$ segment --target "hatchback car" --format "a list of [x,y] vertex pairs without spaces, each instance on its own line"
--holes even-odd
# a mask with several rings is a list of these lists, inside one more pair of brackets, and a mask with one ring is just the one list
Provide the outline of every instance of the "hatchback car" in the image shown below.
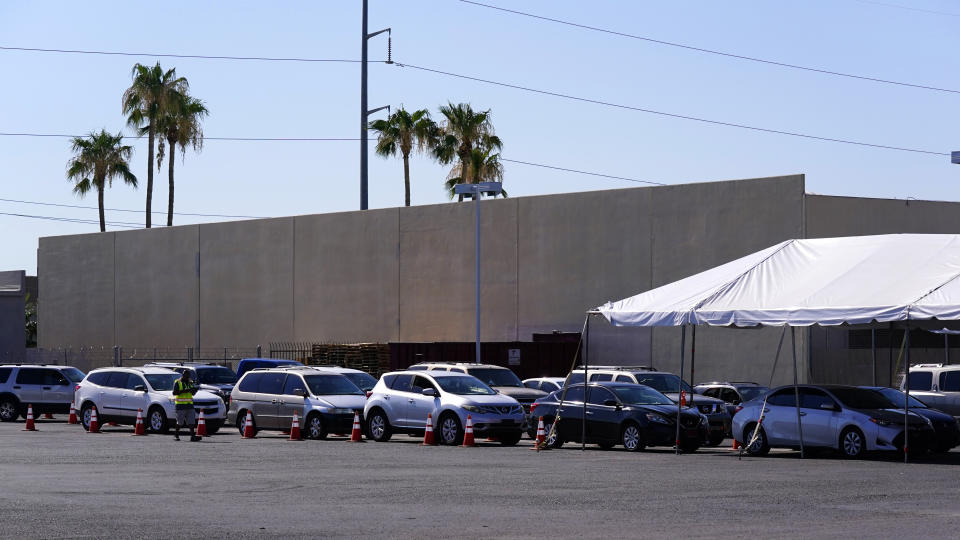
[[436,370],[432,371],[404,371],[385,374],[378,382],[368,399],[364,410],[368,437],[378,441],[388,441],[393,433],[422,434],[425,429],[428,413],[432,415],[433,427],[441,443],[449,445],[461,445],[464,435],[467,416],[471,416],[474,432],[477,437],[495,437],[504,446],[515,445],[523,435],[524,410],[516,399],[499,393],[474,377],[463,373]]
[[[165,432],[176,423],[175,405],[172,390],[175,382],[181,377],[180,373],[164,368],[139,367],[135,368],[104,368],[93,370],[75,387],[75,401],[80,410],[80,421],[85,429],[89,429],[92,411],[95,406],[100,424],[108,422],[134,426],[139,408],[144,411],[146,427],[154,432],[161,433]],[[200,390],[193,397],[194,407],[198,415],[203,410],[208,434],[215,434],[223,424],[226,416],[226,408],[222,400],[210,392]]]
[[201,390],[205,390],[215,394],[221,398],[228,408],[231,392],[237,380],[237,375],[229,367],[213,364],[193,362],[180,363],[174,362],[155,362],[146,364],[142,367],[159,367],[173,370],[179,373],[190,370],[192,380],[198,383]]
[[[904,415],[902,409],[898,411],[895,404],[878,392],[851,386],[829,385],[803,385],[798,387],[801,424],[804,446],[839,450],[844,457],[860,457],[867,451],[902,450],[904,439]],[[762,397],[744,404],[733,420],[735,437],[750,455],[765,455],[771,447],[799,448],[800,444],[794,386],[785,386],[776,389],[766,396],[766,409]],[[912,413],[908,416],[909,447],[918,451],[929,448],[934,441],[934,432],[930,420]],[[755,429],[762,414],[763,419],[759,429]]]
[[16,420],[19,415],[26,418],[28,405],[33,405],[34,415],[46,413],[55,414],[68,414],[74,395],[74,385],[83,379],[84,374],[75,367],[52,365],[31,365],[7,364],[0,366],[0,421],[10,422]]
[[[933,449],[940,452],[946,452],[960,444],[960,427],[956,418],[937,409],[928,407],[925,403],[911,395],[909,409],[913,413],[927,418],[931,421],[937,438]],[[893,388],[883,387],[862,387],[871,389],[881,393],[895,405],[899,411],[904,408],[905,393]]]
[[301,433],[312,439],[323,439],[330,433],[347,433],[351,431],[355,412],[362,410],[366,401],[365,393],[343,375],[323,371],[307,366],[290,368],[256,369],[245,373],[232,392],[227,420],[243,433],[247,413],[251,412],[254,432],[261,430],[285,431],[290,429],[295,411],[301,420],[303,427]]
[[[544,418],[547,433],[551,433],[552,424],[558,424],[546,443],[556,449],[568,441],[582,442],[584,427],[584,408],[587,416],[585,426],[587,444],[596,444],[604,448],[611,448],[619,444],[629,451],[639,451],[648,446],[675,446],[678,406],[669,398],[650,387],[629,383],[601,382],[596,383],[571,385],[565,392],[557,391],[534,403],[533,414]],[[694,408],[688,407],[680,410],[680,448],[686,452],[696,451],[708,439],[708,419]]]

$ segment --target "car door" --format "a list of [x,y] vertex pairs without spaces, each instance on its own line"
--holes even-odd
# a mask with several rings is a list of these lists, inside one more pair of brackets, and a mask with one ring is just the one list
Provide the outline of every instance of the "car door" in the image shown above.
[[597,441],[616,441],[619,437],[619,422],[620,412],[617,406],[605,404],[610,401],[618,402],[613,393],[603,387],[589,387],[587,401],[587,423],[586,427],[588,440]]
[[[425,427],[428,413],[433,412],[436,408],[436,403],[438,402],[439,390],[429,378],[420,375],[414,377],[409,396],[406,399],[406,417],[410,427]],[[433,389],[435,396],[426,396],[421,393],[426,389]]]
[[21,367],[16,376],[13,387],[25,409],[28,404],[40,404],[42,401],[42,388],[44,380],[44,373],[45,369],[37,368],[29,368]]
[[558,417],[561,419],[556,424],[562,439],[568,441],[580,441],[582,437],[582,425],[584,401],[584,386],[568,387],[562,406],[558,410]]
[[42,401],[53,406],[57,404],[65,406],[69,404],[73,399],[75,385],[68,380],[59,370],[53,369],[46,369],[44,376],[44,383],[42,387]]
[[114,371],[110,373],[105,385],[101,392],[101,406],[103,414],[117,417],[122,415],[122,398],[127,384],[128,376],[127,372]]
[[836,447],[839,440],[837,429],[841,409],[835,401],[822,390],[815,388],[800,388],[801,409],[800,413],[804,445],[827,447]]
[[411,387],[413,383],[413,375],[409,374],[402,374],[396,376],[391,387],[391,391],[384,396],[385,409],[390,423],[399,427],[409,427],[410,423],[408,417],[407,401],[411,392]]
[[145,391],[148,387],[142,375],[135,373],[129,373],[127,379],[121,398],[121,407],[123,415],[135,421],[138,410],[142,409],[145,423],[150,403],[150,395]]
[[770,396],[767,401],[767,406],[764,412],[763,427],[770,445],[780,445],[791,446],[799,444],[799,439],[797,435],[797,414],[795,406],[795,396],[793,388],[783,388]]
[[[278,410],[278,420],[281,426],[291,426],[294,413],[295,411],[298,416],[300,424],[303,425],[305,410],[305,396],[307,393],[307,387],[301,376],[297,374],[292,373],[287,376],[282,393],[279,397]],[[303,392],[303,395],[296,395],[297,391]]]
[[259,428],[272,429],[281,429],[279,416],[280,398],[282,394],[287,374],[282,372],[267,372],[262,374],[253,406],[253,413],[256,418],[256,423]]

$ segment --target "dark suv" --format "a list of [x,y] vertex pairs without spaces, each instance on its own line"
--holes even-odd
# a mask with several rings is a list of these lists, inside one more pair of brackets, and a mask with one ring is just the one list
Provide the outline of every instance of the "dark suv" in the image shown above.
[[185,371],[190,371],[192,379],[199,385],[201,390],[209,391],[222,399],[226,407],[229,407],[231,393],[238,379],[237,375],[230,368],[214,364],[189,362],[185,363],[167,362],[152,362],[144,365],[144,367],[159,367],[173,370],[181,374]]
[[754,382],[711,382],[698,384],[694,386],[694,391],[698,394],[723,400],[727,405],[728,411],[732,417],[736,412],[741,404],[754,399],[760,397],[769,392],[769,388]]
[[26,417],[28,405],[32,405],[34,414],[53,413],[68,414],[73,399],[76,384],[83,380],[84,374],[79,369],[69,366],[8,364],[0,366],[0,420],[8,422],[16,420],[18,416]]

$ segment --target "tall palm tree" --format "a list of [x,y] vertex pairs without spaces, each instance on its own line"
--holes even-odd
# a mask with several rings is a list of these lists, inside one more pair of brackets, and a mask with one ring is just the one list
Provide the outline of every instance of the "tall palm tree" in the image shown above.
[[[503,166],[499,158],[499,153],[491,153],[491,151],[474,148],[467,163],[467,169],[469,176],[475,183],[484,182],[502,182],[503,176]],[[448,175],[445,186],[451,200],[455,193],[456,184],[467,183],[460,175],[460,169],[454,167]],[[500,194],[503,198],[508,196],[506,190],[502,190]]]
[[100,231],[105,233],[104,191],[107,185],[112,186],[113,179],[117,178],[130,185],[137,187],[137,177],[129,170],[129,161],[132,154],[132,147],[123,145],[123,136],[119,133],[114,136],[102,129],[99,133],[91,132],[87,137],[76,137],[72,139],[72,150],[75,154],[69,161],[67,167],[67,179],[74,183],[73,192],[82,197],[92,189],[96,189],[98,196]]
[[370,123],[370,128],[378,133],[376,153],[384,158],[392,156],[399,152],[403,160],[405,195],[405,206],[410,206],[410,186],[409,157],[414,148],[420,153],[426,148],[432,148],[437,135],[437,126],[430,117],[429,111],[422,109],[410,113],[401,107],[387,119],[381,119]]
[[[185,94],[180,94],[173,99],[170,105],[157,120],[157,133],[161,134],[157,154],[157,169],[161,167],[165,152],[165,146],[169,146],[170,152],[168,163],[168,178],[169,186],[168,199],[167,226],[173,226],[174,190],[174,167],[176,146],[180,146],[182,157],[185,157],[186,148],[189,144],[197,152],[201,152],[203,145],[202,119],[210,113],[202,101]],[[142,134],[148,128],[144,127],[140,130]]]
[[128,125],[135,128],[145,127],[148,138],[148,156],[146,210],[146,227],[151,228],[153,179],[153,167],[155,140],[158,120],[177,98],[178,94],[186,94],[189,84],[185,78],[177,78],[175,67],[164,72],[159,63],[152,67],[136,63],[132,70],[133,84],[124,92],[122,100],[122,110],[127,116]]
[[[438,161],[444,165],[456,162],[448,177],[459,177],[463,183],[474,183],[478,181],[471,173],[469,166],[474,148],[489,153],[502,149],[502,141],[495,135],[491,120],[491,113],[489,109],[485,111],[474,111],[471,105],[466,103],[455,104],[449,103],[438,108],[445,120],[440,128],[441,132],[434,148],[434,154]],[[462,201],[464,196],[460,195],[458,200]]]

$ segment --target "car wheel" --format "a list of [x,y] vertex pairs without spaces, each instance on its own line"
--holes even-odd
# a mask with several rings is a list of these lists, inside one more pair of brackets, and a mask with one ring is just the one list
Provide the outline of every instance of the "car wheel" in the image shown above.
[[[236,425],[242,437],[244,435],[245,427],[246,416],[248,411],[242,410],[238,412],[236,423]],[[255,420],[251,413],[251,423],[254,435],[256,435],[257,431]]]
[[167,416],[161,407],[154,406],[148,410],[147,419],[147,424],[151,432],[162,434],[167,432],[169,428]]
[[847,458],[857,458],[862,457],[866,449],[866,441],[863,434],[859,429],[852,427],[848,427],[841,432],[839,443],[839,447],[842,455]]
[[[761,456],[765,455],[769,452],[770,448],[763,428],[761,427],[757,432],[755,441],[745,448],[746,453],[752,456]],[[746,427],[743,434],[743,440],[745,445],[750,442],[753,435],[756,424],[753,424]]]
[[315,413],[308,416],[305,425],[306,430],[305,431],[308,438],[315,440],[325,439],[327,435],[321,415]]
[[621,441],[625,449],[632,452],[640,451],[645,448],[645,443],[643,438],[643,434],[638,425],[634,423],[628,423],[622,430],[621,437]]
[[716,434],[711,434],[708,439],[707,444],[712,447],[718,446],[724,441],[725,437],[721,432]]
[[18,401],[12,397],[4,397],[0,402],[0,421],[7,422],[11,422],[16,420],[19,413],[18,409],[19,405]]
[[440,442],[447,445],[461,445],[464,437],[464,430],[458,417],[451,413],[446,413],[441,417],[439,422]]
[[523,433],[518,431],[517,433],[512,433],[498,436],[498,439],[502,446],[515,446],[519,442],[522,437]]
[[384,442],[389,441],[392,435],[392,431],[390,427],[389,421],[385,413],[379,409],[374,409],[367,419],[367,432],[369,437],[375,441],[380,442]]
[[93,406],[91,403],[87,403],[82,406],[80,416],[80,421],[82,426],[85,430],[89,431],[93,408]]

